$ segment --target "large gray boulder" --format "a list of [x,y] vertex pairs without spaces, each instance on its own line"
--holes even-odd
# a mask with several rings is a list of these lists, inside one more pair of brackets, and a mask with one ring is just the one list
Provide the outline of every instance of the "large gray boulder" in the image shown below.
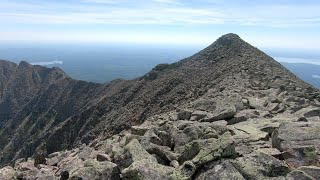
[[275,130],[272,134],[272,146],[282,151],[290,152],[291,156],[289,157],[284,157],[292,166],[296,167],[304,165],[315,165],[320,163],[319,156],[318,152],[320,151],[320,123],[302,122],[293,122],[289,123],[285,123],[281,124],[279,128]]
[[16,173],[14,169],[10,166],[7,166],[1,169],[0,170],[0,179],[3,180],[14,180],[15,178],[15,173]]
[[198,180],[222,180],[226,179],[239,180],[245,180],[245,179],[237,169],[228,161],[225,161],[220,164],[218,164],[212,167],[203,169],[196,177],[195,179]]
[[120,180],[120,171],[117,166],[117,165],[111,162],[106,161],[102,162],[100,162],[96,160],[88,160],[84,162],[84,167],[80,167],[78,168],[70,174],[70,180],[76,180],[80,179],[85,180],[97,179],[110,180]]
[[289,172],[289,168],[284,162],[277,159],[269,155],[262,153],[254,153],[247,155],[243,156],[231,161],[232,165],[247,179],[252,180],[261,179],[269,179],[277,177],[282,177],[284,178]]
[[235,150],[235,146],[234,141],[230,133],[227,132],[224,134],[217,140],[206,147],[203,147],[199,152],[192,160],[196,167],[200,167],[200,166],[209,162],[212,161],[226,157],[233,157],[237,156],[237,154]]
[[135,139],[125,146],[125,151],[126,157],[130,160],[125,160],[131,164],[126,168],[121,171],[122,175],[123,175],[123,179],[137,179],[156,180],[165,179],[174,169],[173,167],[165,166],[158,163],[156,158],[149,154],[142,146],[139,142],[139,141]]

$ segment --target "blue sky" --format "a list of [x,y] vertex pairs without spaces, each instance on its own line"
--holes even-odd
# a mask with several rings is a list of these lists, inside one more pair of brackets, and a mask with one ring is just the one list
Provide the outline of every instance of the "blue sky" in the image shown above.
[[239,0],[142,0],[47,0],[0,0],[0,41],[48,42],[67,42],[120,43],[164,43],[184,45],[192,44],[207,45],[223,34],[231,32],[238,34],[247,41],[259,47],[274,48],[292,48],[320,50],[320,1],[277,0],[279,1],[263,0],[257,1]]

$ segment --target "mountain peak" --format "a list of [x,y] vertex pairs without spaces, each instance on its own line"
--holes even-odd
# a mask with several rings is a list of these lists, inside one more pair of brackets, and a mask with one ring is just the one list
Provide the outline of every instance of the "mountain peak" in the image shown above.
[[21,67],[31,67],[31,64],[25,61],[21,61],[18,66]]
[[223,46],[239,45],[245,43],[247,43],[241,39],[237,34],[231,33],[227,33],[229,34],[226,34],[217,39],[216,43]]
[[223,35],[218,39],[231,39],[229,38],[236,39],[242,39],[239,37],[240,36],[234,33],[229,33],[224,35]]

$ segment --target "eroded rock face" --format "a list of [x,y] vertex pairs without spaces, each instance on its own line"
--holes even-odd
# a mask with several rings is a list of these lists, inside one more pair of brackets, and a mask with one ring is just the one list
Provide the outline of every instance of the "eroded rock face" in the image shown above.
[[[16,159],[11,168],[7,166],[0,169],[0,179],[118,179],[171,179],[176,180],[187,179],[319,179],[319,129],[320,125],[319,110],[319,92],[298,79],[269,57],[243,41],[236,35],[230,34],[223,37],[209,47],[189,58],[174,64],[158,66],[145,76],[131,81],[116,81],[106,85],[100,85],[74,81],[62,75],[56,83],[54,74],[49,77],[51,85],[40,99],[36,96],[31,102],[32,107],[39,107],[58,97],[57,104],[46,108],[46,113],[30,114],[29,109],[23,109],[14,119],[9,119],[5,128],[0,131],[0,161],[4,164]],[[25,117],[34,118],[38,127],[44,125],[43,130],[35,131],[23,125],[30,123]],[[54,93],[70,92],[71,100]],[[21,68],[32,69],[31,65],[22,62]],[[27,134],[17,133],[21,128],[26,128]],[[43,149],[44,154],[34,154],[37,149]],[[52,109],[59,114],[51,114],[47,109]],[[67,112],[68,107],[75,107],[71,113]],[[0,83],[7,83],[9,78],[4,78]],[[6,77],[11,77],[11,72],[6,72]],[[15,127],[20,127],[15,131],[10,130]],[[30,158],[17,159],[26,156]],[[0,74],[4,70],[0,68]],[[46,117],[53,121],[47,121]],[[16,147],[18,152],[13,151]],[[59,108],[58,104],[64,107]]]

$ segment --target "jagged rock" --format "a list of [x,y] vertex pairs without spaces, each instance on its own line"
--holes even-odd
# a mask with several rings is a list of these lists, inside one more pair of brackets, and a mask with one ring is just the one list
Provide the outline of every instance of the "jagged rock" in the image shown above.
[[179,158],[179,162],[185,162],[185,161],[190,159],[194,157],[198,154],[200,150],[200,146],[198,142],[197,141],[193,141],[189,143],[188,144],[179,146],[180,147],[175,147],[174,151],[182,155]]
[[178,120],[189,120],[191,118],[192,112],[185,110],[180,110],[182,111],[178,112],[177,116]]
[[193,112],[192,112],[190,120],[193,121],[200,121],[198,120],[202,121],[206,121],[203,119],[209,119],[213,117],[214,115],[205,111],[195,111]]
[[95,160],[88,160],[84,162],[84,166],[76,169],[70,174],[70,180],[76,180],[80,179],[85,180],[97,179],[112,180],[120,180],[120,172],[116,164],[107,161],[101,162],[99,162]]
[[245,180],[245,179],[241,174],[230,162],[226,161],[225,161],[220,164],[216,165],[213,167],[206,169],[202,170],[202,172],[197,175],[195,179],[198,180],[219,180],[226,179],[241,180]]
[[173,168],[178,168],[179,166],[179,162],[176,160],[174,160],[170,162],[170,166],[175,167]]
[[15,178],[15,173],[16,173],[14,169],[10,166],[7,166],[1,169],[0,170],[0,179],[5,180],[14,180]]
[[141,160],[143,161],[138,161],[133,163],[127,168],[122,171],[122,179],[127,180],[137,179],[150,180],[160,180],[167,179],[172,172],[173,172],[175,168],[167,166],[162,165],[155,162],[149,162],[145,160]]
[[83,161],[78,157],[76,156],[72,157],[74,156],[69,156],[65,158],[60,161],[57,165],[58,168],[59,166],[59,170],[58,173],[62,173],[64,171],[71,172],[75,170],[73,169],[79,168],[84,166],[84,161]]
[[278,157],[282,154],[281,153],[278,149],[274,148],[261,148],[257,149],[257,151],[274,157]]
[[320,167],[312,166],[303,166],[298,169],[298,170],[302,171],[309,176],[315,179],[320,179]]
[[307,118],[313,117],[317,116],[320,117],[320,109],[317,107],[306,107],[308,108],[303,108],[295,113],[298,114]]
[[59,168],[54,166],[49,166],[41,164],[38,164],[37,167],[34,167],[34,162],[30,161],[25,161],[27,162],[22,162],[17,164],[15,167],[16,173],[15,175],[17,179],[30,179],[49,180],[57,180],[59,179],[56,175],[55,173],[59,170]]
[[251,123],[238,123],[234,125],[235,130],[233,132],[237,138],[242,139],[246,138],[247,139],[252,141],[267,140],[268,138],[268,133],[260,130],[260,129],[252,125],[249,124]]
[[142,141],[145,142],[151,143],[159,145],[163,144],[162,143],[162,139],[153,131],[155,130],[149,130],[151,131],[147,131],[145,135],[143,136]]
[[202,130],[198,127],[191,124],[190,125],[184,126],[182,130],[178,129],[177,127],[173,127],[171,130],[171,134],[173,138],[174,145],[176,146],[180,146],[186,144],[191,141],[194,140],[198,139],[198,136],[201,131]]
[[272,135],[272,143],[273,147],[277,148],[282,151],[288,149],[296,148],[306,146],[313,146],[319,150],[318,144],[319,146],[320,142],[320,123],[298,122],[292,122],[290,123],[284,123],[280,125],[279,129],[275,130],[273,134]]
[[84,147],[84,148],[80,150],[77,156],[81,159],[83,160],[87,160],[88,158],[93,157],[95,158],[95,154],[94,156],[93,151],[94,153],[93,149],[87,146]]
[[242,99],[242,103],[245,105],[249,105],[249,103],[248,99]]
[[173,167],[166,166],[159,164],[158,164],[157,160],[144,149],[136,139],[135,139],[125,146],[125,153],[127,154],[127,158],[129,158],[131,163],[130,166],[122,170],[123,179],[154,179],[152,180],[162,179],[166,178],[174,169]]
[[181,163],[182,163],[188,160],[193,158],[198,154],[201,149],[204,149],[209,145],[216,142],[216,139],[214,138],[209,138],[211,139],[195,140],[185,145],[179,146],[180,147],[175,147],[174,151],[180,154],[179,161]]
[[281,103],[282,102],[280,98],[272,94],[268,97],[268,102],[275,103]]
[[131,129],[131,133],[135,135],[143,136],[147,131],[151,129],[151,127],[139,126],[132,126]]
[[161,145],[163,146],[172,147],[174,143],[171,134],[169,134],[169,133],[165,131],[160,130],[155,132],[157,135],[161,140]]
[[60,161],[58,157],[56,156],[49,158],[46,160],[47,164],[53,166],[57,166],[58,162]]
[[46,164],[46,157],[44,153],[42,152],[38,152],[35,154],[34,161],[34,166],[36,166],[40,164]]
[[199,99],[194,102],[193,103],[193,108],[195,108],[197,110],[209,112],[215,110],[216,108],[216,104],[218,104],[214,101],[209,99]]
[[251,111],[250,113],[250,110],[243,110],[245,111],[241,111],[236,114],[233,118],[227,121],[228,123],[228,125],[230,125],[245,121],[249,118],[256,117],[258,116],[254,115]]
[[178,158],[180,155],[180,154],[173,152],[172,152],[170,148],[165,146],[161,146],[154,144],[150,143],[148,144],[143,144],[143,145],[147,152],[151,154],[155,154],[157,155],[164,160],[168,162],[170,162],[174,160],[178,160]]
[[137,139],[134,139],[124,147],[124,151],[119,153],[120,154],[119,157],[115,158],[115,162],[120,166],[120,169],[126,168],[132,164],[134,162],[143,161],[141,160],[147,161],[150,163],[157,163],[157,159],[148,153],[141,145]]
[[266,132],[271,136],[274,130],[278,128],[279,128],[280,124],[279,122],[275,122],[273,123],[272,123],[265,125],[264,126],[260,128],[260,130]]
[[173,172],[169,177],[170,180],[190,180],[194,174],[196,170],[196,166],[190,161],[187,161],[183,163],[177,170],[173,171]]
[[39,174],[39,170],[35,167],[34,166],[34,162],[30,161],[26,161],[28,162],[22,162],[16,165],[15,169],[17,172],[17,177],[23,179],[23,178],[27,179],[30,178],[30,179],[35,177]]
[[265,110],[265,107],[267,103],[265,99],[261,99],[256,97],[248,97],[249,105],[251,108],[261,110]]
[[55,174],[55,172],[59,169],[56,167],[53,168],[48,166],[44,166],[42,167],[41,167],[39,172],[35,177],[35,179],[40,180],[59,180],[59,176],[58,178]]
[[65,171],[61,172],[60,176],[60,180],[68,180],[69,178],[69,172],[68,171]]
[[287,175],[287,179],[290,180],[316,180],[302,171],[298,170],[295,170],[291,172]]
[[269,112],[274,112],[280,109],[280,104],[278,103],[269,103],[266,108]]
[[258,154],[252,154],[246,155],[243,157],[239,157],[236,159],[231,161],[232,165],[240,172],[245,179],[266,179],[276,177],[284,177],[289,173],[289,169],[287,165],[283,162],[273,157],[266,154],[260,153],[256,153]]
[[111,161],[111,159],[109,155],[105,154],[97,154],[97,160],[100,161]]
[[212,143],[207,147],[202,148],[199,152],[192,160],[196,167],[199,167],[204,164],[224,157],[233,157],[237,156],[237,154],[235,150],[234,141],[230,133],[225,133],[215,142]]
[[202,122],[210,122],[215,121],[228,119],[233,118],[236,114],[236,109],[234,105],[229,105],[224,107],[222,107],[224,108],[220,110],[220,112],[215,113],[217,114],[213,114],[213,117],[207,119],[203,119]]

